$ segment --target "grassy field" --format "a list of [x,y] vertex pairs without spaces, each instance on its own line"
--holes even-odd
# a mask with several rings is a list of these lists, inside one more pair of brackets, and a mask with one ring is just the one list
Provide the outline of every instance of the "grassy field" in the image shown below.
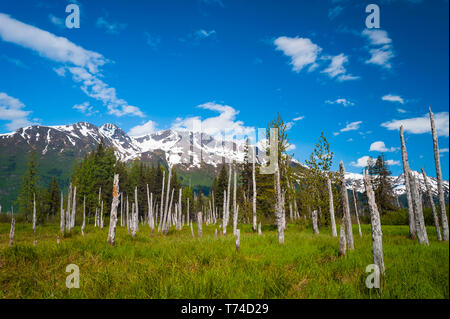
[[[359,237],[357,228],[354,229],[355,250],[348,252],[347,257],[338,257],[338,239],[331,237],[329,229],[321,228],[321,235],[313,235],[311,230],[300,231],[297,225],[289,224],[285,237],[285,245],[278,245],[275,227],[265,226],[261,236],[252,233],[250,225],[241,225],[241,251],[235,252],[235,240],[230,229],[226,237],[214,237],[215,225],[203,226],[203,238],[192,238],[190,231],[186,226],[181,232],[173,230],[166,236],[151,233],[148,226],[141,226],[135,239],[128,235],[125,227],[118,227],[116,244],[113,248],[106,243],[108,228],[101,230],[92,226],[87,227],[86,236],[82,238],[78,227],[58,245],[56,241],[58,225],[48,225],[37,227],[37,246],[33,246],[33,234],[30,225],[16,224],[16,239],[14,247],[8,248],[9,224],[0,223],[0,298],[7,298],[449,298],[449,244],[437,242],[433,227],[428,227],[431,246],[425,247],[407,238],[408,226],[383,226],[383,239],[386,276],[381,289],[369,289],[365,287],[365,267],[372,262],[370,225],[362,225],[363,237]],[[68,289],[65,284],[67,274],[65,270],[68,264],[77,264],[80,270],[80,289]]]

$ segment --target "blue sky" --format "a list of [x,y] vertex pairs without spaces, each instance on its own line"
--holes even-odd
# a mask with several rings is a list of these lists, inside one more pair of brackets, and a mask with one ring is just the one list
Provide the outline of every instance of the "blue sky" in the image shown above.
[[[200,120],[205,130],[214,133],[222,129],[230,133],[244,133],[253,128],[264,127],[279,112],[290,127],[289,134],[293,156],[302,162],[309,156],[321,132],[325,133],[335,154],[335,169],[339,160],[343,160],[348,171],[361,172],[367,155],[375,157],[383,150],[394,174],[401,174],[398,127],[401,122],[405,126],[410,165],[413,169],[424,168],[430,176],[435,176],[432,143],[428,119],[424,116],[431,105],[437,120],[443,175],[448,180],[449,114],[449,16],[448,0],[409,0],[355,1],[346,0],[300,1],[187,0],[177,1],[64,1],[0,0],[0,133],[10,132],[21,126],[33,124],[56,125],[87,121],[97,125],[113,122],[135,136],[161,129],[183,127]],[[79,29],[65,28],[66,6],[71,2],[79,3],[81,20]],[[375,2],[380,8],[380,29],[366,29],[366,6]]]

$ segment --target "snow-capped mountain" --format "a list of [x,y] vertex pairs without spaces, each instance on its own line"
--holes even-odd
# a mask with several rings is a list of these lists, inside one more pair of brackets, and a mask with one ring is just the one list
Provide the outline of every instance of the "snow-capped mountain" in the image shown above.
[[[245,143],[238,141],[227,141],[212,137],[204,133],[183,131],[165,130],[138,137],[131,137],[116,125],[107,123],[99,127],[87,122],[80,122],[75,124],[56,126],[44,126],[38,125],[21,128],[14,132],[0,135],[0,153],[13,154],[17,152],[27,152],[31,146],[43,157],[55,156],[51,158],[56,161],[70,160],[82,156],[93,149],[102,139],[106,145],[114,147],[117,158],[123,161],[129,161],[136,158],[151,159],[158,154],[158,158],[166,163],[180,167],[187,171],[194,168],[200,168],[205,164],[215,168],[222,163],[231,161],[242,162],[244,158],[244,151]],[[346,173],[346,181],[348,190],[354,188],[359,192],[364,192],[363,175],[354,173]],[[403,174],[399,176],[391,176],[395,193],[399,195],[406,193]],[[414,171],[422,192],[425,192],[425,184],[421,173]],[[434,194],[437,195],[437,183],[436,178],[428,177],[428,181]],[[259,152],[257,147],[257,163],[265,163],[265,152]],[[449,188],[449,182],[444,180],[444,190],[447,195]],[[249,148],[251,157],[253,148]],[[294,163],[304,166],[295,160]],[[0,175],[7,175],[2,173],[0,168]]]
[[[356,191],[361,193],[365,192],[365,189],[363,179],[363,175],[354,173],[345,173],[346,185],[348,190],[355,188]],[[399,196],[405,194],[406,190],[404,174],[403,173],[399,176],[389,176],[392,182],[394,193]],[[424,179],[422,173],[413,170],[412,172],[419,186],[422,193],[426,192],[425,180]],[[427,176],[428,183],[434,196],[437,196],[438,192],[437,179],[432,177]],[[449,181],[443,181],[444,195],[445,193],[447,197],[449,193]]]

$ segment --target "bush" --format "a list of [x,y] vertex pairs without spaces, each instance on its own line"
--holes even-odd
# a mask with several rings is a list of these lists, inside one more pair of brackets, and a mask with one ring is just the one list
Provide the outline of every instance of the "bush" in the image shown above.
[[[381,216],[381,225],[409,225],[408,214],[408,208],[403,208],[397,211],[389,211],[382,215]],[[426,226],[434,226],[434,218],[433,213],[431,208],[423,208],[424,221]],[[442,224],[440,214],[439,207],[436,207],[439,219],[440,225]],[[449,215],[448,206],[447,208],[447,220]]]

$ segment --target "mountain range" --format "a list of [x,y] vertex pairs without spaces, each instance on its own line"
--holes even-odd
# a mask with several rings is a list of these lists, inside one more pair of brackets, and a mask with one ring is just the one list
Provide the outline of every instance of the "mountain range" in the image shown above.
[[[8,207],[16,197],[26,165],[28,158],[27,154],[33,147],[37,153],[39,164],[39,174],[44,185],[48,184],[52,176],[56,176],[61,186],[68,184],[71,172],[76,161],[93,149],[102,139],[105,145],[113,147],[119,160],[126,162],[139,158],[145,162],[153,164],[160,163],[165,166],[170,165],[176,168],[184,185],[190,184],[196,188],[202,187],[207,191],[220,164],[231,161],[242,162],[244,158],[244,151],[245,143],[241,141],[228,141],[199,132],[164,130],[150,134],[137,137],[130,136],[115,124],[107,123],[99,127],[87,122],[79,122],[71,125],[49,126],[36,125],[24,127],[10,133],[0,134],[0,204],[4,207]],[[347,189],[355,188],[357,192],[364,192],[362,174],[346,173]],[[405,195],[404,174],[397,176],[391,176],[395,193],[400,196]],[[422,174],[414,171],[422,191],[426,191]],[[437,193],[437,182],[435,178],[427,177],[435,196]],[[265,154],[259,151],[256,147],[256,162],[265,163]],[[444,181],[445,192],[448,197],[449,185],[448,181]],[[249,154],[252,156],[252,147]]]

